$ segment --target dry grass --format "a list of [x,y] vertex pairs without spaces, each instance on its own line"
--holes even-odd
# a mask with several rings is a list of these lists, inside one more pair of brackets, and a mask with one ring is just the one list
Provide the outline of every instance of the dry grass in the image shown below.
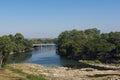
[[[27,63],[22,63],[24,64],[14,64],[8,65],[10,66],[3,69],[0,69],[0,80],[46,80],[44,77],[49,78],[47,79],[49,80],[120,80],[120,70],[99,70],[91,68],[74,69],[73,69],[65,67],[45,67],[40,65]],[[45,76],[43,77],[41,76]]]
[[20,74],[15,72],[8,69],[2,69],[4,70],[0,70],[0,80],[28,80],[26,77],[26,76]]
[[23,64],[18,64],[10,65],[16,68],[23,69],[24,72],[36,75],[41,75],[45,76],[50,80],[120,80],[120,70],[98,70],[91,68],[74,69],[70,69],[65,67],[45,67],[40,65],[34,64],[25,63]]
[[23,72],[23,70],[22,69],[14,68],[12,66],[8,66],[2,69],[0,69],[0,80],[48,80],[46,79],[42,76],[41,75],[37,76],[32,74],[30,74]]

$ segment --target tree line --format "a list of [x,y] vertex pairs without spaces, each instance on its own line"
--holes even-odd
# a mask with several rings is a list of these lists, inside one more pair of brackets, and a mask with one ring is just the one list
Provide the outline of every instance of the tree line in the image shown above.
[[21,33],[17,33],[14,35],[5,35],[0,37],[0,67],[6,63],[4,63],[6,59],[6,57],[7,59],[11,52],[12,53],[21,53],[22,52],[31,50],[32,46],[32,42],[29,40],[24,38],[24,37]]
[[93,29],[81,30],[77,30],[73,29],[75,30],[66,31],[62,32],[58,37],[57,46],[57,50],[59,55],[65,57],[74,59],[79,60],[99,60],[99,61],[107,63],[116,62],[120,61],[120,32],[101,33],[100,30],[99,30],[95,28],[91,28]]
[[41,38],[39,39],[31,39],[32,43],[35,44],[43,44],[52,43],[56,43],[57,39],[57,38],[52,39],[50,38]]

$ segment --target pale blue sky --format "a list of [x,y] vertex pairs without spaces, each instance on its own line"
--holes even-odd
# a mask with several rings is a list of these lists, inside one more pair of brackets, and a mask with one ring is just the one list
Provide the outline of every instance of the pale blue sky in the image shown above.
[[90,28],[94,28],[94,27],[99,29],[103,32],[118,31],[120,31],[120,0],[0,0],[0,35],[9,34],[15,34],[16,32],[20,32],[27,38],[53,38],[58,36],[58,34],[65,30],[77,29],[82,30]]

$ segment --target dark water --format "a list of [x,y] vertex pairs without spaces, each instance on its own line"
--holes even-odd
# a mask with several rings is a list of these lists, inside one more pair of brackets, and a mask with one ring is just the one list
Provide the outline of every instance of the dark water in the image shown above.
[[25,62],[38,64],[46,66],[58,66],[69,65],[73,65],[79,63],[77,61],[65,59],[66,58],[60,58],[60,56],[56,54],[56,47],[54,46],[46,46],[42,47],[39,47],[32,51],[33,52],[22,53],[24,54],[14,55],[14,56],[12,60],[12,63],[20,63]]

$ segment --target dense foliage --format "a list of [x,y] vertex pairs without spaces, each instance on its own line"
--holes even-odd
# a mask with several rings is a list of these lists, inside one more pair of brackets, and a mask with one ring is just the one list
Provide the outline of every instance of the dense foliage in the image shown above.
[[88,29],[83,31],[81,30],[82,31],[77,30],[65,31],[60,34],[58,38],[57,49],[58,47],[58,54],[65,57],[79,60],[99,60],[103,62],[110,63],[108,62],[113,62],[117,61],[116,62],[120,60],[120,32],[101,33],[99,32],[101,31],[95,28],[91,29]]
[[7,35],[0,37],[0,66],[5,63],[2,63],[6,61],[3,61],[7,59],[5,58],[8,58],[9,54],[12,53],[18,53],[30,50],[32,46],[32,42],[29,40],[25,39],[23,35],[21,33],[17,33],[13,36],[14,35],[8,35],[7,37]]
[[46,39],[42,38],[44,39],[40,38],[42,39],[32,39],[33,44],[43,44],[52,43],[56,43],[57,39],[57,38],[52,39],[50,38],[44,38]]

